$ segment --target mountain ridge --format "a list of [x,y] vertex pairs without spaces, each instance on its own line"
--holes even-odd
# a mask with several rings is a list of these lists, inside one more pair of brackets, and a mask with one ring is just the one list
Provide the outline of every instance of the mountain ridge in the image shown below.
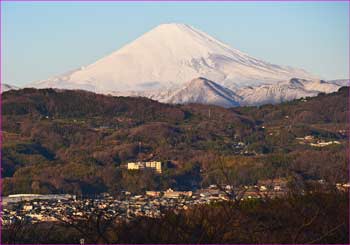
[[[225,107],[246,106],[269,104],[276,104],[287,101],[304,97],[312,97],[316,96],[320,93],[329,93],[337,91],[341,86],[349,86],[349,80],[324,81],[322,80],[310,80],[294,78],[290,79],[291,80],[280,81],[273,84],[264,84],[256,86],[249,86],[241,88],[231,89],[205,78],[201,77],[192,80],[186,83],[181,88],[174,88],[166,90],[158,90],[143,92],[137,92],[133,91],[117,93],[109,93],[114,96],[120,96],[145,97],[165,103],[185,104],[190,103],[212,104]],[[200,80],[206,81],[206,83],[197,83],[195,87],[192,82]],[[203,94],[203,91],[207,91],[207,94]],[[212,89],[214,87],[220,89]]]
[[235,49],[207,34],[188,25],[171,23],[159,25],[130,43],[89,65],[50,79],[37,82],[27,85],[39,88],[49,87],[66,88],[80,88],[96,92],[104,93],[114,91],[123,92],[131,90],[141,91],[179,86],[196,77],[205,77],[222,85],[229,88],[268,83],[293,77],[308,78],[316,78],[303,70],[280,66],[255,58]]
[[[30,84],[26,87],[44,88],[79,89],[105,94],[128,96],[141,96],[167,103],[196,103],[220,105],[226,107],[244,105],[259,105],[269,103],[274,104],[289,100],[303,97],[314,96],[321,92],[334,92],[340,87],[349,84],[343,80],[323,81],[301,69],[280,66],[258,59],[238,50],[191,26],[184,24],[170,23],[160,25],[147,32],[128,44],[91,64],[48,79]],[[190,82],[201,77],[211,82],[195,85]]]
[[9,84],[5,83],[1,83],[1,92],[5,92],[11,90],[15,90],[19,89],[19,87]]
[[214,82],[202,77],[200,77],[192,80],[182,88],[176,92],[163,102],[175,104],[197,103],[219,105],[219,106],[228,107],[238,106],[239,104],[238,102],[241,98],[232,91]]

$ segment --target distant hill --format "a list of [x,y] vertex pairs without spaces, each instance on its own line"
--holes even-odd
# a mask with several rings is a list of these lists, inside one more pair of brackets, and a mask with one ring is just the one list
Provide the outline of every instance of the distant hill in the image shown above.
[[[346,119],[349,114],[348,100],[349,96],[349,87],[342,87],[336,92],[328,94],[320,93],[315,97],[307,97],[275,105],[265,105],[258,107],[251,107],[252,109],[249,113],[252,117],[267,124],[281,124],[282,122],[292,124],[299,124],[303,123],[307,124],[324,123],[347,123]],[[236,108],[236,111],[245,111],[244,107],[240,108]]]
[[[2,128],[3,132],[2,161],[3,193],[85,193],[116,192],[127,189],[138,193],[147,189],[162,189],[170,187],[177,189],[192,189],[210,183],[213,176],[204,174],[208,169],[218,165],[217,159],[225,158],[233,166],[239,167],[240,174],[236,176],[237,183],[251,183],[260,178],[270,177],[277,168],[280,173],[287,174],[290,165],[305,172],[304,176],[315,178],[328,178],[335,169],[342,169],[345,163],[346,129],[347,101],[349,94],[348,87],[344,87],[337,92],[329,94],[320,94],[316,97],[300,99],[276,105],[267,105],[259,107],[238,107],[227,109],[217,106],[197,104],[174,105],[161,103],[145,98],[107,96],[79,90],[35,89],[24,89],[7,91],[2,94]],[[123,164],[137,160],[158,160],[163,162],[164,171],[161,176],[149,172],[131,173],[122,168]],[[342,143],[336,148],[315,149],[307,145],[299,144],[296,138],[311,135],[322,140],[336,140]],[[283,153],[289,161],[283,165],[278,164],[271,165],[276,159],[276,155]],[[199,81],[209,88],[218,91],[211,82]],[[312,158],[305,163],[299,161],[307,156]],[[338,174],[336,178],[343,178],[344,174]]]

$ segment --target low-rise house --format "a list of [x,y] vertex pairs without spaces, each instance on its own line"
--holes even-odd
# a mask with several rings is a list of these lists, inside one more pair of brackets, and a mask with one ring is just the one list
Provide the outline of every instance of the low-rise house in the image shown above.
[[31,205],[24,205],[23,208],[24,211],[29,211],[33,209],[33,206]]
[[316,143],[310,143],[311,146],[316,147],[323,147],[334,144],[340,144],[340,142],[338,141],[329,141],[327,142],[323,141],[319,141]]
[[158,191],[146,191],[146,195],[148,196],[155,197],[159,197],[160,196],[160,192]]
[[184,196],[191,197],[192,195],[192,191],[175,191],[170,188],[166,191],[165,191],[163,196],[166,198],[179,198],[180,196]]

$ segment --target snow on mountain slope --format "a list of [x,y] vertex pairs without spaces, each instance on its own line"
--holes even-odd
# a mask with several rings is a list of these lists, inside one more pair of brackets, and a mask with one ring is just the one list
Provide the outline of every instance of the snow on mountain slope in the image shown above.
[[303,70],[275,65],[252,57],[228,46],[203,32],[184,24],[161,24],[129,44],[90,65],[62,75],[27,85],[34,87],[47,87],[83,89],[105,93],[111,92],[142,91],[154,90],[175,87],[179,88],[186,82],[196,77],[204,77],[230,88],[240,87],[248,85],[259,85],[297,77],[309,79],[314,77]]
[[44,88],[50,88],[69,89],[79,89],[86,90],[94,92],[100,92],[96,85],[82,81],[78,82],[74,82],[70,81],[70,79],[71,75],[84,69],[85,68],[81,68],[70,71],[69,71],[61,75],[52,77],[48,80],[37,82],[32,83],[26,86],[29,87],[34,87],[39,89]]
[[287,101],[304,97],[310,97],[315,96],[321,92],[328,93],[336,91],[342,86],[331,81],[330,82],[319,80],[310,80],[292,78],[291,80],[278,82],[274,84],[263,85],[254,87],[249,87],[243,88],[237,91],[237,94],[243,98],[239,105],[255,105],[270,104],[275,104]]
[[178,104],[194,103],[209,104],[217,105],[225,107],[231,107],[239,105],[238,101],[242,99],[232,91],[214,82],[204,78],[200,77],[192,80],[182,88],[165,100],[163,102]]
[[12,85],[4,83],[1,83],[1,92],[5,92],[11,90],[15,90],[19,89],[19,87]]
[[339,79],[337,80],[329,80],[326,82],[334,84],[341,86],[350,86],[350,80],[348,79]]
[[266,84],[255,86],[249,86],[240,88],[230,89],[204,78],[198,78],[184,84],[181,88],[175,88],[147,91],[110,93],[115,96],[138,96],[147,97],[162,102],[180,104],[192,103],[213,104],[225,107],[229,107],[241,105],[252,105],[275,104],[304,97],[312,97],[322,92],[329,93],[337,91],[340,87],[349,85],[348,80],[325,81],[321,80],[309,80],[293,78],[289,80],[277,82],[273,84]]

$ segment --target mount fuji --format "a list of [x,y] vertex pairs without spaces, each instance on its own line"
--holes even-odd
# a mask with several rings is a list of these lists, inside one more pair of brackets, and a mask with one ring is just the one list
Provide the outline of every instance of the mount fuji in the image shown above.
[[315,78],[303,70],[275,65],[252,57],[228,46],[203,32],[184,24],[161,24],[129,44],[90,65],[44,81],[39,81],[31,85],[38,87],[81,88],[98,92],[123,91],[141,91],[183,84],[197,77],[203,77],[228,87],[253,85],[254,84],[270,83],[278,80],[289,79],[293,77],[306,78]]
[[[144,96],[164,102],[175,103],[187,103],[191,102],[206,103],[228,106],[243,104],[255,104],[252,93],[257,92],[261,98],[261,90],[248,89],[263,86],[274,86],[277,82],[289,80],[294,77],[309,81],[318,80],[318,78],[301,69],[279,66],[253,57],[229,46],[203,32],[185,24],[162,24],[149,31],[129,44],[90,65],[41,81],[31,83],[26,87],[72,89],[82,89],[105,94],[135,96]],[[249,97],[249,103],[244,103],[244,95]]]

